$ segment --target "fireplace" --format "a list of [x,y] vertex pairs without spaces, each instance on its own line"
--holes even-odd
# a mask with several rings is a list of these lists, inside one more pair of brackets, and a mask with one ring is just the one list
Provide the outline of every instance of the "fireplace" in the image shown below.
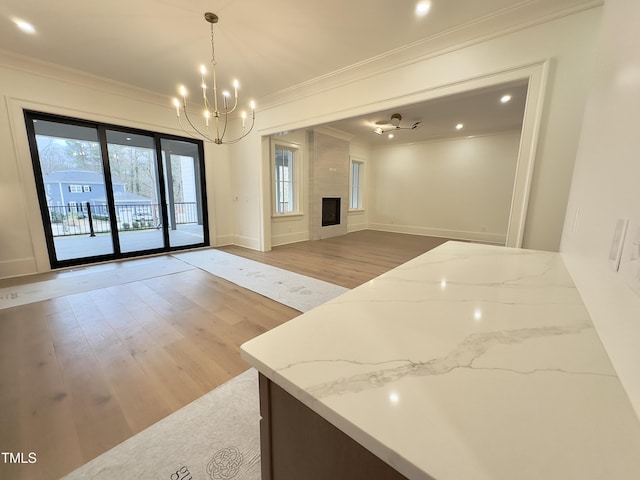
[[322,226],[340,225],[340,212],[341,200],[338,196],[338,198],[322,198]]

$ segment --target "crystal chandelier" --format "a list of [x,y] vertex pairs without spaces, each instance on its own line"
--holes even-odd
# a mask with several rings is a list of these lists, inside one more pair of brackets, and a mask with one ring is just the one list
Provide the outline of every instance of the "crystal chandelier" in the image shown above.
[[[246,130],[247,116],[246,112],[241,112],[242,124],[242,132],[240,136],[231,140],[225,139],[229,117],[236,109],[238,105],[238,93],[239,83],[235,79],[233,83],[234,97],[231,105],[231,94],[226,90],[221,92],[221,99],[219,99],[216,75],[216,66],[213,25],[218,22],[219,18],[216,14],[208,12],[204,15],[205,20],[211,24],[211,59],[212,93],[210,101],[207,89],[206,76],[207,70],[203,64],[200,68],[203,103],[202,111],[203,121],[192,120],[192,116],[187,109],[187,91],[185,85],[179,86],[181,101],[177,98],[173,99],[178,122],[183,131],[193,137],[201,139],[207,142],[218,144],[232,144],[239,141],[250,133],[255,123],[255,102],[250,102],[251,114],[251,126]],[[183,122],[181,112],[189,126],[187,128]]]

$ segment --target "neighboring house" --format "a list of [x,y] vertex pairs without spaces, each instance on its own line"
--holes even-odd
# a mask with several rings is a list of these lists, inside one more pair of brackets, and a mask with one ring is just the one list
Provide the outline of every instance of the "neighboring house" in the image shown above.
[[[93,214],[106,214],[107,208],[106,190],[103,177],[100,173],[83,170],[65,170],[52,173],[43,177],[48,205],[52,211],[57,210],[64,215],[71,211],[86,212],[86,204],[90,203]],[[152,200],[143,196],[127,192],[125,183],[114,178],[112,182],[117,216],[126,220],[142,219],[147,220],[153,220],[153,209]]]

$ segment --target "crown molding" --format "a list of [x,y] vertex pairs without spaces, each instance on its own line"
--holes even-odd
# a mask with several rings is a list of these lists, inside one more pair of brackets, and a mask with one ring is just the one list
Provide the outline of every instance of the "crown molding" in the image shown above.
[[75,69],[17,54],[0,49],[0,66],[39,77],[54,81],[60,81],[80,87],[96,90],[110,94],[114,94],[134,100],[141,101],[173,109],[167,97],[152,91],[106,78],[94,75]]
[[437,34],[346,67],[298,84],[260,98],[259,103],[263,111],[372,77],[406,66],[417,63],[478,44],[602,6],[605,0],[577,0],[574,5],[558,9],[555,0],[526,0],[487,16],[482,17]]
[[328,126],[319,126],[313,128],[313,131],[319,133],[326,135],[343,140],[348,142],[351,141],[354,135],[336,128]]

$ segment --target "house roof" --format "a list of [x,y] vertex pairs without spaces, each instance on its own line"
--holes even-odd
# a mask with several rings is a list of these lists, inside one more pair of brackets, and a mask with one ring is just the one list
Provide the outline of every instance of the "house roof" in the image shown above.
[[[44,184],[55,183],[90,184],[104,184],[104,178],[101,173],[85,170],[65,170],[61,171],[53,172],[43,177]],[[123,185],[126,183],[114,178],[113,177],[112,182],[115,185]]]

